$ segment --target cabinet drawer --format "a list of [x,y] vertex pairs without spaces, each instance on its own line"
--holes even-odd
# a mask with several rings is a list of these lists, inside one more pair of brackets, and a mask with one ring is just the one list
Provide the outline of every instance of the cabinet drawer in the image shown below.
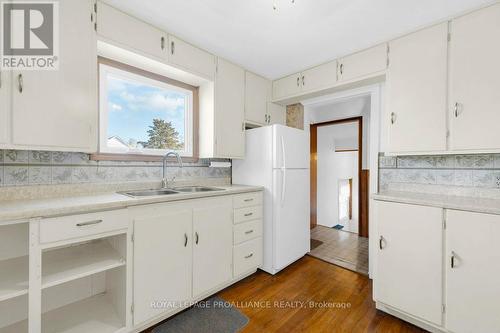
[[235,277],[250,271],[259,267],[262,263],[262,238],[256,238],[256,239],[243,243],[234,247],[234,251],[233,255],[234,259],[234,275]]
[[43,219],[40,223],[40,242],[45,243],[83,237],[106,232],[127,228],[129,220],[126,209],[86,214],[66,216],[62,217]]
[[262,192],[251,192],[253,193],[248,193],[234,196],[233,199],[233,204],[234,208],[238,208],[254,206],[261,205],[263,200]]
[[234,227],[234,245],[239,244],[252,239],[259,237],[261,237],[262,233],[262,219],[253,221],[239,224]]
[[236,224],[257,219],[260,219],[262,216],[262,206],[255,206],[251,207],[248,207],[236,209],[234,211],[234,223]]

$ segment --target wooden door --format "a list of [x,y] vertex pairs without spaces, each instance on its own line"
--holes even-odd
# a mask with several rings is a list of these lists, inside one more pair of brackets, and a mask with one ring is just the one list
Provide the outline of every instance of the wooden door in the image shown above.
[[447,88],[448,24],[444,23],[414,33],[390,42],[389,65],[387,77],[387,116],[384,121],[389,128],[389,152],[419,152],[446,151]]
[[89,152],[95,152],[97,148],[97,77],[96,36],[93,23],[90,19],[93,9],[93,1],[87,0],[76,0],[74,1],[59,1],[59,39],[59,45],[58,70],[14,71],[13,111],[12,127],[13,143],[30,147],[51,147],[55,149],[60,149]]
[[215,101],[216,109],[215,107],[216,157],[235,158],[244,158],[245,153],[244,116],[244,93],[245,73],[242,68],[227,61],[219,58],[215,87]]
[[213,289],[228,281],[232,278],[232,247],[233,243],[232,239],[233,235],[232,198],[227,196],[214,199],[203,200],[196,204],[193,213],[193,296],[196,297]]
[[451,150],[471,150],[494,149],[500,148],[500,132],[497,127],[500,122],[500,100],[499,96],[500,86],[500,3],[461,17],[452,21],[451,26],[450,59],[450,102]]
[[271,96],[271,81],[250,72],[245,72],[245,120],[254,123],[265,125],[268,123],[267,112],[267,103]]
[[[172,310],[182,302],[189,300],[191,296],[192,266],[192,210],[190,206],[185,204],[166,204],[161,208],[144,208],[141,212],[141,217],[134,220],[134,264],[133,268],[134,324],[139,324],[160,314]],[[154,303],[168,300],[171,304]]]
[[183,41],[174,36],[170,35],[169,38],[169,62],[186,71],[211,79],[214,79],[216,64],[215,56],[190,44]]
[[498,300],[500,299],[500,286],[497,279],[500,274],[500,244],[497,239],[500,234],[500,216],[459,211],[449,210],[447,214],[446,243],[446,318],[447,328],[453,333],[500,332],[500,321]]
[[297,95],[302,91],[301,78],[301,73],[298,73],[282,78],[273,82],[273,100],[277,100],[291,96]]
[[442,220],[443,210],[438,208],[387,202],[376,202],[378,210],[377,265],[375,281],[375,291],[377,301],[438,325],[442,324],[442,259]]
[[343,82],[376,74],[384,71],[387,66],[387,44],[381,44],[371,48],[345,57],[338,60],[338,81]]

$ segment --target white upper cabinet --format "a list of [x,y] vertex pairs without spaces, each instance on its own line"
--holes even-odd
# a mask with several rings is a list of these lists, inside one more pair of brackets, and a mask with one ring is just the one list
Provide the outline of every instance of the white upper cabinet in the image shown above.
[[90,19],[93,12],[93,1],[87,0],[76,0],[72,1],[59,1],[59,24],[61,28],[59,32],[59,70],[54,70],[13,72],[13,89],[12,124],[13,144],[20,146],[35,147],[42,149],[60,149],[87,152],[95,152],[97,148],[97,84],[96,37],[94,29],[94,23]]
[[164,32],[146,23],[124,13],[99,1],[97,4],[97,32],[100,38],[107,42],[109,42],[133,51],[142,55],[161,61],[166,61],[168,58],[168,35]]
[[230,280],[232,276],[233,220],[232,197],[224,196],[223,197],[202,201],[193,209],[193,297],[198,297]]
[[446,151],[447,83],[447,48],[448,24],[444,23],[400,38],[389,43],[389,66],[387,76],[387,116],[385,120],[389,127],[389,138],[388,151],[393,152],[423,152]]
[[192,273],[192,210],[190,206],[185,204],[165,204],[146,207],[139,207],[137,216],[134,220],[134,240],[133,244],[134,262],[134,325],[140,324],[162,313],[167,312],[170,308],[153,307],[151,302],[160,301],[182,302],[189,300],[192,295],[191,291]]
[[269,124],[275,124],[286,125],[286,107],[275,103],[269,102],[268,105],[268,116]]
[[245,101],[244,96],[245,86],[245,73],[244,69],[221,58],[218,58],[217,70],[215,84],[215,151],[216,153],[214,157],[229,158],[244,158],[245,146],[244,123],[244,107]]
[[270,98],[272,88],[270,81],[262,77],[247,71],[245,74],[245,121],[263,125],[267,124],[269,119],[267,109],[267,103]]
[[333,61],[304,71],[301,74],[300,82],[302,87],[302,91],[305,92],[313,91],[334,86],[337,80],[337,61]]
[[442,324],[442,282],[443,243],[442,218],[443,210],[439,208],[419,206],[387,202],[377,202],[376,212],[378,213],[377,268],[375,279],[375,296],[377,301],[438,325]]
[[[456,333],[491,332],[500,332],[500,321],[498,299],[500,295],[500,286],[497,279],[500,274],[500,244],[497,239],[500,232],[500,216],[451,210],[447,211],[446,246],[446,321],[448,331]],[[474,230],[470,231],[472,222]]]
[[500,133],[498,124],[500,123],[500,100],[499,96],[500,86],[500,4],[492,6],[458,18],[452,21],[451,26],[450,59],[450,126],[451,134],[450,149],[456,150],[500,149]]
[[296,95],[300,93],[302,89],[301,82],[301,73],[297,73],[274,81],[273,84],[273,99],[276,100],[287,97]]
[[381,73],[387,68],[387,45],[384,43],[366,50],[344,57],[338,60],[338,78],[339,82],[349,81],[355,79],[362,78]]
[[8,71],[0,70],[0,143],[7,143],[9,140],[9,134],[10,128],[9,124],[11,105],[11,93],[12,85],[11,81],[12,77],[12,72]]
[[169,62],[172,64],[193,74],[197,74],[206,78],[213,79],[215,74],[216,62],[215,56],[209,53],[183,41],[174,36],[170,35],[169,38]]

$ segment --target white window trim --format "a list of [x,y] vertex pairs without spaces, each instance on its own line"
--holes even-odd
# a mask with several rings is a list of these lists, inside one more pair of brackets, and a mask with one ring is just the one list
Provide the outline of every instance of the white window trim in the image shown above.
[[[162,156],[171,151],[177,152],[181,157],[194,157],[194,140],[193,91],[186,89],[127,71],[111,66],[104,64],[99,64],[99,153],[146,155],[155,155]],[[184,136],[185,150],[151,149],[128,149],[112,148],[107,146],[108,135],[107,131],[108,127],[108,115],[109,115],[107,95],[107,81],[106,79],[108,74],[127,80],[138,81],[155,87],[179,92],[187,95],[187,111],[185,115]]]

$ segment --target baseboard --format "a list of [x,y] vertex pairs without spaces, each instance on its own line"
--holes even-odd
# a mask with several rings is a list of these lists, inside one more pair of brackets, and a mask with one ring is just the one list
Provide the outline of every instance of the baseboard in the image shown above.
[[427,322],[405,313],[384,304],[376,301],[376,308],[391,315],[401,319],[414,325],[433,333],[446,333],[447,331],[445,328],[436,326],[436,325]]

